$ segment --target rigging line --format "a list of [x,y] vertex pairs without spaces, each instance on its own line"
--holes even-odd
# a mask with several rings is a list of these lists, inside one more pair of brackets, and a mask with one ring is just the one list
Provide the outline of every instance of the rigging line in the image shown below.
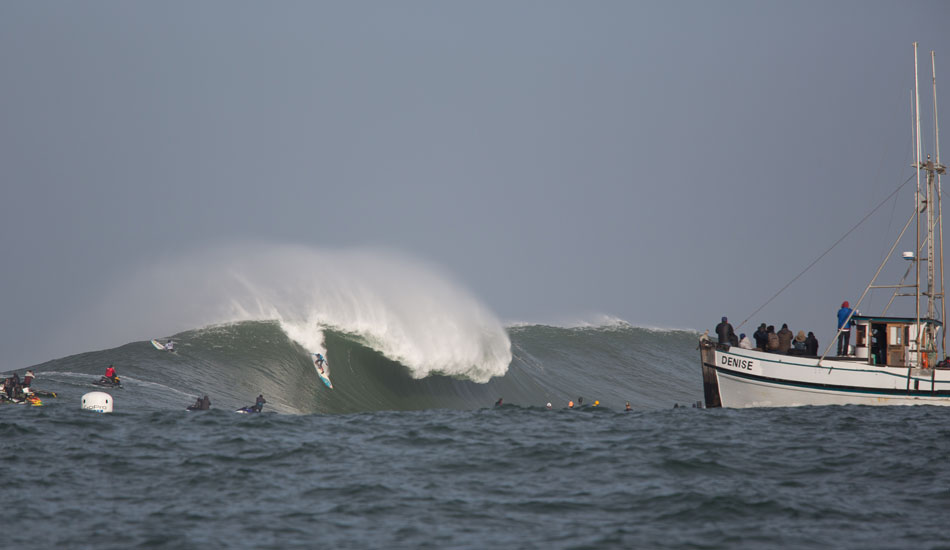
[[736,329],[740,328],[751,318],[765,307],[798,279],[808,271],[825,256],[867,220],[871,216],[892,198],[908,183],[913,180],[915,176],[911,175],[890,194],[869,212],[859,221],[843,235],[838,239],[826,250],[799,273],[737,326]]
[[[885,234],[889,234],[893,223],[894,215],[896,208],[896,201],[894,201],[889,219],[888,225]],[[905,156],[904,165],[909,165],[910,151],[907,151]],[[880,258],[883,258],[885,253],[886,248],[886,243],[885,243],[880,254]]]

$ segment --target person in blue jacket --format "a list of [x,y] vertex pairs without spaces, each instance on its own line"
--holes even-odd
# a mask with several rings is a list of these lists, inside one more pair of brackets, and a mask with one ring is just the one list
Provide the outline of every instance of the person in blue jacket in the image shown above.
[[849,306],[849,301],[844,301],[837,313],[839,333],[837,347],[837,355],[842,356],[847,354],[849,350],[850,332],[850,326],[854,323],[851,318],[853,310]]

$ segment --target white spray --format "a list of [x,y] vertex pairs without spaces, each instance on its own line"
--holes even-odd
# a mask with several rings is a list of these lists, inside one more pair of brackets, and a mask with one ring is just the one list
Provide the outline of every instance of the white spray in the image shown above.
[[328,251],[299,246],[250,245],[207,251],[175,261],[166,261],[133,274],[104,299],[97,311],[90,312],[68,329],[72,340],[82,338],[84,352],[92,342],[113,345],[210,325],[248,320],[277,320],[288,336],[310,352],[324,352],[324,329],[330,328],[358,336],[369,346],[408,367],[414,377],[421,378],[433,373],[464,377],[481,383],[505,373],[511,360],[510,342],[504,327],[485,307],[436,268],[393,252],[376,250]]

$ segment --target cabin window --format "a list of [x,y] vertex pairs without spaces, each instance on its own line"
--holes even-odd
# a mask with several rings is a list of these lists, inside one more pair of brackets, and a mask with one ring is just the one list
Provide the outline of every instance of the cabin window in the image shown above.
[[856,340],[855,345],[859,347],[867,347],[867,327],[863,325],[856,326]]
[[890,346],[899,346],[903,345],[904,341],[904,327],[899,325],[893,325],[889,327],[888,344]]

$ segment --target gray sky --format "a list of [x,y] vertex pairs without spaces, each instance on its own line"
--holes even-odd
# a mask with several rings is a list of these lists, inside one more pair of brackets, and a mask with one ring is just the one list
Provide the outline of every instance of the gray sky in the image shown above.
[[[950,5],[945,2],[184,2],[4,2],[0,3],[0,255],[0,371],[85,350],[52,346],[63,319],[79,317],[129,269],[202,248],[253,241],[341,250],[370,246],[393,249],[441,267],[504,321],[568,322],[606,314],[645,326],[711,329],[722,314],[741,322],[910,175],[913,41],[920,42],[922,86],[929,91],[929,50],[936,50],[938,88],[950,91]],[[889,205],[752,320],[812,330],[826,342],[841,300],[856,300],[908,213],[912,198],[905,192],[896,209]],[[925,151],[932,151],[932,129],[924,125]]]

